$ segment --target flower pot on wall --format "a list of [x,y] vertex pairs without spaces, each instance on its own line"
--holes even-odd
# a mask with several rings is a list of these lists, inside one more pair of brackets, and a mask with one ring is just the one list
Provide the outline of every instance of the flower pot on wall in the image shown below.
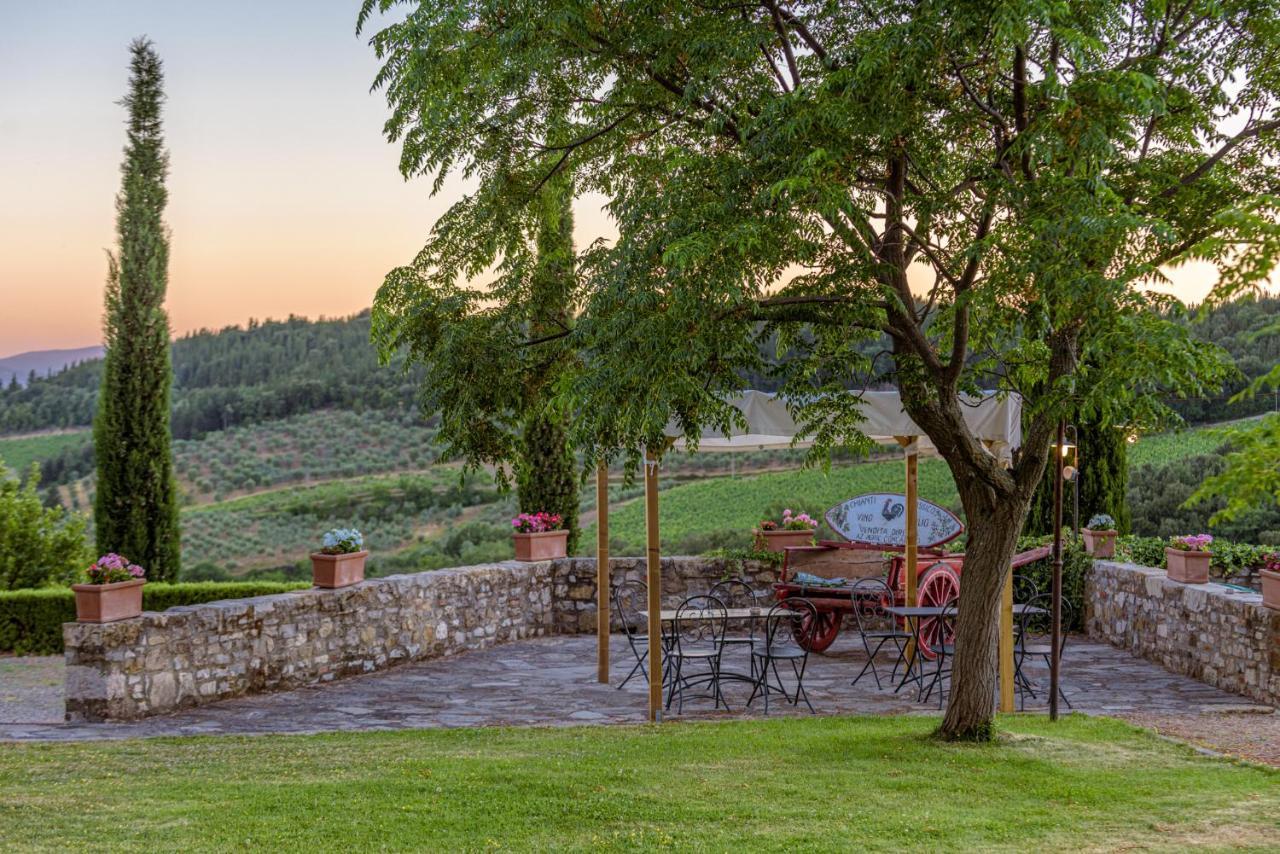
[[358,552],[332,555],[314,552],[311,556],[313,568],[313,586],[330,589],[346,587],[364,581],[365,561],[369,550],[363,550]]
[[104,623],[136,617],[140,615],[142,610],[142,588],[145,583],[145,579],[134,579],[120,582],[104,584],[72,584],[76,603],[77,621],[88,623]]
[[516,561],[529,562],[562,558],[567,556],[567,546],[568,530],[553,530],[540,532],[512,534]]
[[1263,602],[1264,606],[1280,611],[1280,572],[1263,569],[1260,571]]
[[757,543],[764,551],[777,552],[783,552],[787,547],[808,546],[813,545],[814,535],[813,530],[790,530],[781,529],[757,531],[758,536]]
[[1092,530],[1088,528],[1082,528],[1081,534],[1085,547],[1086,553],[1097,558],[1110,558],[1114,557],[1116,539],[1118,532],[1114,530]]
[[1168,579],[1189,584],[1201,584],[1208,583],[1210,564],[1212,553],[1205,551],[1188,551],[1167,547],[1165,548]]

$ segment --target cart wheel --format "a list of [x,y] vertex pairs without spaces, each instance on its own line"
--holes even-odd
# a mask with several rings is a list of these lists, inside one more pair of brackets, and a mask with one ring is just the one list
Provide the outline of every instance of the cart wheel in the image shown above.
[[[944,562],[938,562],[929,568],[922,574],[917,591],[917,598],[920,606],[929,607],[940,607],[959,596],[960,576],[951,564]],[[941,629],[941,621],[937,618],[926,618],[921,620],[920,631],[920,652],[926,659],[933,660],[938,655],[933,648],[939,644],[952,641],[951,637],[940,637]]]
[[809,652],[822,652],[829,648],[839,633],[841,624],[841,614],[834,611],[816,611],[813,617],[806,615],[801,624],[796,630],[795,639],[798,644]]

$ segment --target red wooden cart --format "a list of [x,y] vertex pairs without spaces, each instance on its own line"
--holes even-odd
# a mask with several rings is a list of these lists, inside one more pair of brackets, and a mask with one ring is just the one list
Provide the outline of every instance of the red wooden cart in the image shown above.
[[[843,541],[821,541],[815,546],[787,548],[778,583],[773,586],[779,602],[791,597],[804,597],[815,605],[818,625],[806,628],[800,640],[811,652],[827,650],[839,634],[845,616],[858,606],[866,612],[893,604],[907,604],[907,560],[902,508],[906,499],[903,495],[875,493],[856,497],[826,511],[827,523],[837,534],[848,538]],[[944,552],[940,547],[958,537],[965,530],[960,520],[946,509],[922,499],[918,502],[918,528],[921,542],[917,549],[917,605],[939,607],[959,596],[965,554]],[[864,577],[884,577],[895,599],[891,604],[881,596],[853,595],[853,583]],[[1049,550],[1045,547],[1014,555],[1011,565],[1015,569],[1048,556]],[[920,625],[921,653],[931,659],[934,655],[928,643],[937,633],[927,619]],[[797,579],[802,572],[823,579],[844,579],[846,584],[835,586]]]

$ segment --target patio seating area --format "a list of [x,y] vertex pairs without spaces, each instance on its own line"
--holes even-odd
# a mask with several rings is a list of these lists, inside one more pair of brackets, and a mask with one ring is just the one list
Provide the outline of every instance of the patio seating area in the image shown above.
[[[34,705],[0,703],[0,740],[89,740],[185,735],[294,733],[506,725],[633,724],[645,720],[648,686],[638,676],[622,689],[614,687],[635,663],[624,637],[615,633],[611,646],[614,684],[597,683],[593,636],[557,636],[525,640],[292,691],[244,697],[134,722],[62,723],[62,704],[50,696]],[[1063,687],[1078,712],[1128,717],[1159,715],[1168,721],[1251,710],[1270,712],[1241,698],[1168,671],[1104,644],[1072,636],[1064,652]],[[810,655],[803,685],[818,714],[937,714],[936,703],[919,703],[908,691],[876,690],[872,679],[849,684],[867,661],[857,634],[843,634],[826,653]],[[761,700],[748,705],[752,684],[727,680],[721,688],[731,711],[717,710],[711,699],[686,696],[683,714],[669,719],[727,719],[765,716]],[[774,700],[769,715],[810,715],[803,701],[798,708]],[[60,658],[41,659],[51,681],[58,677]],[[1047,676],[1037,664],[1028,663],[1030,678],[1042,680]],[[1027,697],[1027,710],[1042,710],[1044,700]],[[4,711],[21,708],[23,721]],[[1237,716],[1262,720],[1262,714]]]

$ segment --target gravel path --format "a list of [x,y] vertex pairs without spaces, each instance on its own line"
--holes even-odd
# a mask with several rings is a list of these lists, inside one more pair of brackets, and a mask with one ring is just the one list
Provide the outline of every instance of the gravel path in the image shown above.
[[0,657],[0,721],[7,723],[45,723],[62,721],[64,698],[63,687],[64,665],[62,656],[20,657]]
[[1280,767],[1280,711],[1261,706],[1243,704],[1239,710],[1212,711],[1184,714],[1161,714],[1127,713],[1118,716],[1137,725],[1152,729],[1161,734],[1188,742],[1194,745],[1241,759]]

